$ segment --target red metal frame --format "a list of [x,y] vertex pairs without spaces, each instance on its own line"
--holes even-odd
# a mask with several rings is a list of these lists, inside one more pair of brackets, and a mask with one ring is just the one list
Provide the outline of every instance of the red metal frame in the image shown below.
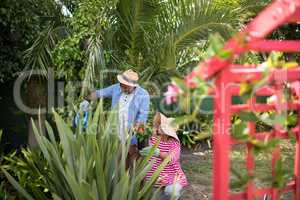
[[[230,57],[226,59],[222,59],[216,56],[200,64],[198,72],[203,79],[209,79],[216,76],[215,85],[214,128],[213,141],[213,200],[225,200],[234,199],[239,200],[246,199],[248,200],[268,194],[274,200],[279,199],[280,194],[284,192],[294,192],[294,200],[300,200],[300,116],[297,127],[292,130],[297,139],[296,147],[294,172],[295,176],[294,180],[286,185],[284,189],[270,188],[256,188],[252,181],[248,182],[246,191],[238,193],[231,193],[229,188],[230,172],[230,162],[229,157],[231,145],[239,143],[230,137],[231,118],[233,114],[243,110],[262,111],[275,110],[278,112],[291,109],[300,111],[300,104],[299,99],[291,103],[282,104],[279,100],[273,104],[260,104],[255,102],[255,98],[252,98],[247,104],[237,105],[232,105],[231,100],[232,96],[239,95],[240,83],[244,81],[249,81],[258,80],[263,77],[262,70],[253,66],[232,65],[233,60],[242,53],[249,51],[268,52],[274,50],[288,52],[300,52],[300,41],[280,41],[264,40],[268,35],[277,28],[285,23],[296,22],[300,22],[300,0],[277,0],[272,3],[239,33],[225,44],[224,49],[231,51]],[[294,82],[295,81],[300,81],[300,67],[287,70],[273,70],[269,75],[269,80],[275,83],[271,86],[265,87],[256,91],[257,95],[263,96],[276,95],[278,100],[282,98],[282,85],[284,81]],[[246,166],[248,170],[248,175],[252,177],[254,168],[254,157],[251,152],[253,146],[247,143],[247,151]],[[248,125],[251,135],[260,140],[264,140],[269,139],[271,134],[263,133],[255,133],[255,124],[249,121]],[[288,138],[288,134],[280,129],[280,127],[276,127],[272,132],[271,137],[276,138],[284,139]],[[273,151],[273,157],[272,162],[273,170],[272,174],[275,175],[274,167],[276,162],[280,157],[280,149],[278,148]]]

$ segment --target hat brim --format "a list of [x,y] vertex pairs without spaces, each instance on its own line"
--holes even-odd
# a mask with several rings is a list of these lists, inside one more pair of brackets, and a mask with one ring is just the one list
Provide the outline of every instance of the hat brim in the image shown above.
[[[171,124],[174,119],[175,118],[168,118],[164,115],[161,113],[159,113],[160,126],[164,134],[174,138],[178,141],[180,142],[180,141],[176,133],[176,132],[178,129],[178,127],[175,127],[171,126]],[[157,115],[156,117],[158,117]]]
[[117,80],[121,83],[129,86],[136,87],[138,86],[137,82],[135,85],[135,83],[131,83],[123,79],[124,78],[120,75],[117,75]]
[[163,130],[164,134],[174,138],[178,141],[180,142],[180,141],[176,133],[176,131],[170,128],[168,128],[162,127],[162,132]]

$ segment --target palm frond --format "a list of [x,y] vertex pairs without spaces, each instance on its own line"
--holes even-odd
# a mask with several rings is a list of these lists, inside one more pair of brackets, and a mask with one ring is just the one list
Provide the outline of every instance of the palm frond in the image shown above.
[[24,52],[24,58],[26,62],[25,70],[29,70],[32,72],[31,73],[36,70],[42,73],[41,74],[41,75],[47,77],[47,69],[53,65],[52,60],[52,51],[56,43],[56,37],[54,33],[53,32],[53,26],[49,25],[38,37],[34,42],[32,46]]
[[239,28],[241,24],[239,15],[241,15],[239,8],[234,9],[223,6],[216,6],[213,0],[170,0],[163,3],[162,6],[161,11],[157,19],[154,31],[149,33],[145,34],[146,42],[148,49],[146,67],[150,67],[156,73],[152,73],[152,78],[163,70],[168,72],[172,71],[175,73],[178,66],[183,66],[189,64],[181,58],[192,52],[188,50],[194,47],[202,48],[211,33],[220,33],[223,37],[227,38]]
[[[218,32],[225,38],[229,36],[241,23],[239,16],[240,15],[239,8],[235,10],[225,7],[219,7],[214,4],[212,0],[185,0],[179,1],[173,0],[168,4],[166,4],[166,8],[160,19],[164,21],[164,23],[168,23],[172,24],[172,32],[174,33],[175,37],[174,43],[179,50],[184,48],[189,45],[195,45],[196,42],[203,40],[207,40],[209,34]],[[171,9],[171,7],[179,8],[177,9]],[[176,19],[173,22],[172,19]]]
[[88,46],[86,51],[88,58],[88,60],[86,66],[83,84],[81,95],[84,95],[87,91],[85,91],[89,88],[94,88],[95,79],[96,80],[100,80],[100,74],[101,68],[104,69],[105,67],[105,62],[101,37],[99,36],[92,36],[88,41]]
[[52,0],[46,0],[41,3],[37,0],[30,0],[30,2],[35,9],[33,9],[34,11],[40,19],[41,27],[44,28],[40,32],[38,36],[34,41],[31,47],[24,51],[23,57],[25,61],[25,66],[24,70],[29,70],[31,75],[35,71],[39,73],[42,76],[47,77],[47,69],[53,67],[53,63],[52,52],[58,40],[61,35],[66,33],[62,25],[63,23],[63,15],[61,11],[61,5]]
[[142,65],[141,60],[143,55],[139,53],[142,52],[144,48],[144,35],[148,30],[154,26],[155,22],[155,18],[160,11],[160,1],[156,0],[123,0],[118,2],[116,13],[117,18],[119,25],[115,34],[116,45],[123,50],[128,58],[128,63],[137,67],[137,68]]

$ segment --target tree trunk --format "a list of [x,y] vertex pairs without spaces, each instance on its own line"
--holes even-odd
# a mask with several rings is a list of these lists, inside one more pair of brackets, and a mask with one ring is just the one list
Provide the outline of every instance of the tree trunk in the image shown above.
[[[27,87],[27,106],[31,108],[35,108],[38,111],[40,107],[41,109],[46,108],[47,102],[46,81],[42,78],[34,75],[30,77]],[[34,122],[40,133],[44,135],[45,133],[45,127],[46,113],[41,113],[40,118],[40,123],[39,120],[38,113],[37,111],[34,115],[33,113],[28,114],[29,119],[28,130],[28,144],[31,148],[36,146],[37,144],[36,138],[35,138],[32,124],[31,120],[32,118]]]

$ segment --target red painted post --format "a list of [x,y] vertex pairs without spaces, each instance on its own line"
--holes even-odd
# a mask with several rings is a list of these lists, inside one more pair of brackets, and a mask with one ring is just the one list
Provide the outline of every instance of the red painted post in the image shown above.
[[213,179],[215,180],[213,183],[213,200],[229,200],[229,181],[230,161],[228,156],[230,152],[230,135],[229,131],[230,125],[230,114],[229,110],[230,106],[228,106],[231,102],[230,96],[226,90],[226,82],[223,78],[223,75],[221,79],[217,80],[216,84],[215,101],[214,120],[213,143],[213,149],[214,153],[213,162]]
[[[272,155],[272,176],[275,177],[276,175],[275,167],[277,162],[280,158],[280,149],[281,148],[277,147],[273,150]],[[279,200],[280,196],[279,190],[276,188],[272,188],[272,200]],[[276,135],[276,131],[274,131],[275,135],[273,136],[275,139]]]
[[[286,112],[286,108],[283,103],[284,98],[283,91],[283,84],[279,83],[275,83],[275,88],[276,104],[276,112],[280,115],[284,113],[282,112]],[[272,156],[272,176],[275,177],[276,175],[276,165],[278,161],[279,161],[281,156],[280,153],[280,147],[276,147],[273,151]],[[286,81],[287,81],[287,77],[285,72],[284,71],[280,71],[276,77],[275,75],[275,80],[277,80],[277,82]],[[283,128],[280,124],[276,124],[274,127],[274,130],[272,136],[273,138],[277,138],[278,133],[282,130],[283,130]],[[272,199],[277,200],[279,200],[280,196],[280,193],[278,189],[277,188],[273,188],[272,193]]]
[[[247,200],[251,200],[254,199],[254,186],[252,176],[253,178],[255,165],[254,160],[253,149],[253,145],[249,143],[247,145],[247,164],[246,162],[248,172],[248,176],[250,179],[247,184]],[[249,134],[252,136],[254,136],[256,132],[256,127],[254,122],[248,122]],[[248,104],[251,109],[256,102],[256,101],[255,97],[253,97],[249,100]]]
[[[295,160],[294,167],[295,181],[295,185],[294,200],[299,200],[300,198],[300,136],[300,129],[298,129],[296,137],[297,139],[296,147]],[[298,120],[298,127],[300,127],[300,117]],[[300,109],[299,110],[300,112]]]
[[[254,174],[254,166],[255,168],[254,161],[254,156],[252,151],[254,146],[248,143],[247,146],[247,164],[246,162],[248,172],[248,176],[250,179],[247,184],[246,193],[247,191],[247,200],[251,200],[254,199],[254,186],[252,178]],[[249,128],[252,129],[253,129],[253,123],[249,123]]]
[[[295,181],[295,185],[294,200],[299,200],[300,198],[300,116],[299,118],[300,112],[300,106],[298,103],[298,129],[296,132],[296,149],[295,156],[294,169]],[[300,98],[300,96],[298,96],[300,93],[300,86],[297,90],[295,95],[296,95]],[[300,100],[300,99],[297,100],[299,101]]]

